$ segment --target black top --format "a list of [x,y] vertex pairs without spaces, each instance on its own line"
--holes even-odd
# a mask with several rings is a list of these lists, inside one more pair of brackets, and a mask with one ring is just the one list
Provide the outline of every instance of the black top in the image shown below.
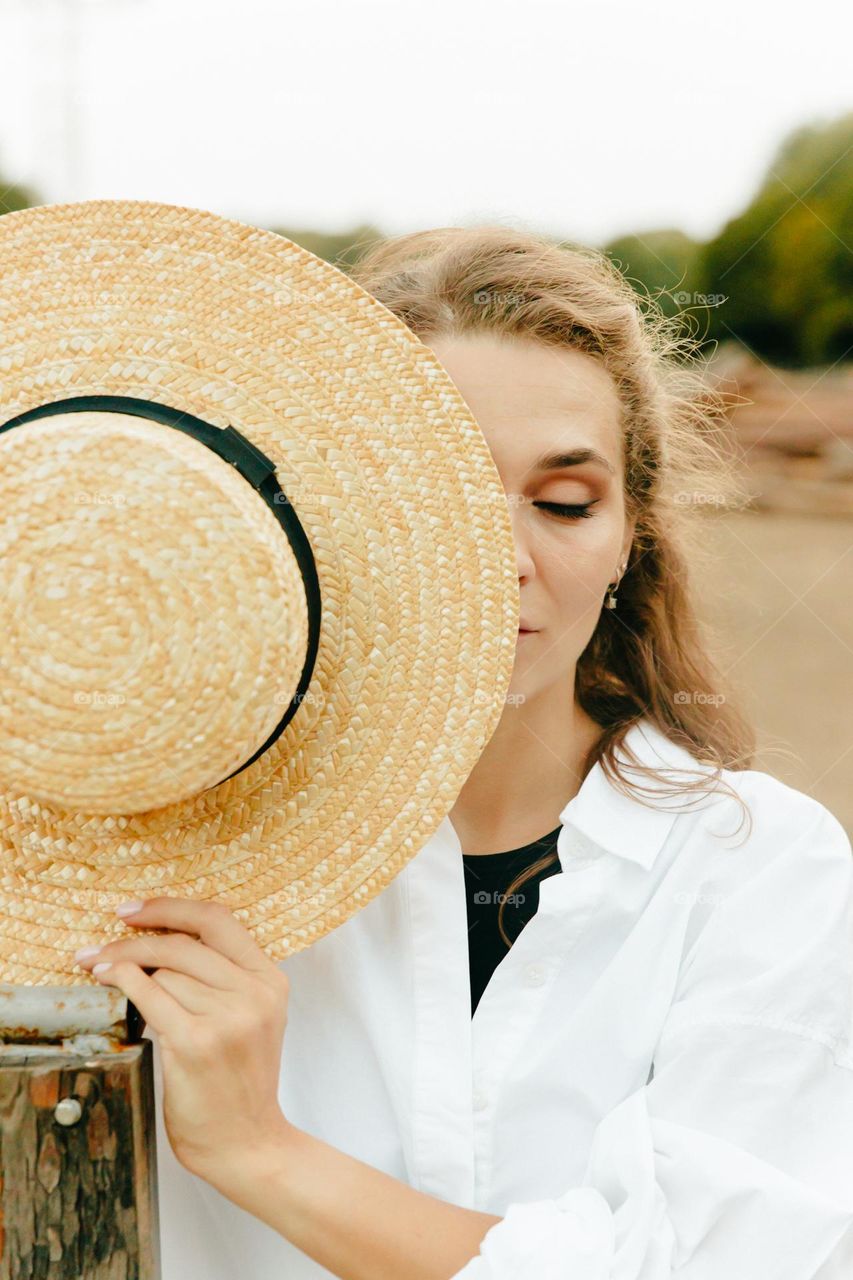
[[[472,1017],[494,970],[509,950],[498,926],[498,913],[511,883],[517,875],[550,852],[556,853],[556,845],[561,825],[550,833],[518,849],[483,855],[463,855],[467,906]],[[554,862],[531,877],[504,901],[502,923],[511,945],[538,908],[540,881],[562,870],[556,855]]]

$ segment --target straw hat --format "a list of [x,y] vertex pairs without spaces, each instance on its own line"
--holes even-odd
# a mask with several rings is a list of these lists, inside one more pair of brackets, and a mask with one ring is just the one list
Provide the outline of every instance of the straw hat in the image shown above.
[[518,615],[517,573],[507,501],[485,439],[461,396],[432,352],[380,303],[338,270],[281,236],[202,211],[150,202],[99,200],[13,212],[0,218],[0,584],[5,613],[0,677],[0,981],[70,985],[95,981],[72,964],[79,945],[126,935],[113,907],[127,898],[161,895],[223,900],[275,961],[318,940],[374,898],[420,849],[449,811],[501,716],[514,661]]

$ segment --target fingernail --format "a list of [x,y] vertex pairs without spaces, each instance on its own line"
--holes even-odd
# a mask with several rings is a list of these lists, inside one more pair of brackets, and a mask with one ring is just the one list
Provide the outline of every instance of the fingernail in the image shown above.
[[106,962],[102,962],[93,966],[92,973],[97,974],[101,973],[111,968],[111,964]]
[[91,957],[99,953],[103,949],[99,946],[90,946],[82,948],[75,953],[74,958],[77,961]]
[[141,910],[144,905],[143,900],[134,900],[122,904],[116,907],[115,911],[118,916],[125,917],[134,914]]

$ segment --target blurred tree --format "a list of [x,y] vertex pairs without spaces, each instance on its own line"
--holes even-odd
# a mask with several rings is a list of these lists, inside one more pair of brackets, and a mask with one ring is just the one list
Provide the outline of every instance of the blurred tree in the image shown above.
[[0,172],[0,215],[44,203],[35,191],[23,185],[11,183]]
[[761,357],[789,366],[835,362],[853,347],[853,112],[830,123],[799,128],[785,140],[749,206],[727,224],[701,251],[699,261],[702,291],[727,295],[727,302],[711,315],[711,335],[722,339],[734,337],[752,347]]
[[603,250],[614,262],[642,296],[649,296],[656,300],[664,314],[675,315],[683,306],[692,304],[697,284],[697,256],[701,246],[683,232],[676,229],[661,229],[640,234],[628,234],[615,238],[603,246]]
[[371,245],[384,237],[378,229],[369,224],[361,224],[350,231],[338,233],[327,233],[304,228],[276,227],[271,229],[344,271],[354,264]]

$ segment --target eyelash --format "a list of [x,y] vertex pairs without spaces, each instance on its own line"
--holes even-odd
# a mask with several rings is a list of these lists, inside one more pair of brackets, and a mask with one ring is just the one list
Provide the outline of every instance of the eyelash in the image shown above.
[[568,519],[589,517],[593,514],[590,509],[597,500],[584,504],[567,504],[543,502],[535,502],[533,505],[550,511],[562,518]]

